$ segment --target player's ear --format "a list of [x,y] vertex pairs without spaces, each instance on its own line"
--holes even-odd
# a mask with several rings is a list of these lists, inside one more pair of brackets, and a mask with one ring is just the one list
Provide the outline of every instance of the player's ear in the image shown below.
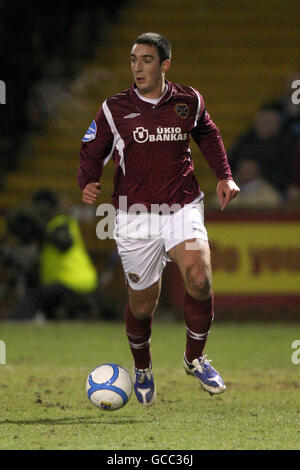
[[161,66],[162,70],[163,73],[169,72],[168,71],[170,68],[171,63],[169,59],[167,59],[163,61]]

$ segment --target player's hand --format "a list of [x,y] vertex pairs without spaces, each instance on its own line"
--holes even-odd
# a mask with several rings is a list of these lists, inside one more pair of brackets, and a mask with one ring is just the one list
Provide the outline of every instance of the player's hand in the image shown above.
[[86,185],[82,192],[82,200],[84,203],[91,204],[95,203],[98,197],[101,193],[101,187],[100,183],[97,183],[93,182]]
[[222,180],[218,182],[216,193],[217,191],[217,194],[220,205],[221,210],[224,210],[232,199],[236,197],[236,196],[240,191],[240,189],[233,180]]

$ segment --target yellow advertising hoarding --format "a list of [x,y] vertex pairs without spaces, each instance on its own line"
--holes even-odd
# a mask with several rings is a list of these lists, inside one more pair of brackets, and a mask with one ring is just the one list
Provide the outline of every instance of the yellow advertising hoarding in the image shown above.
[[215,294],[239,294],[243,295],[264,294],[270,294],[279,295],[283,294],[300,295],[300,220],[269,220],[265,221],[257,220],[247,221],[239,220],[223,221],[221,217],[218,221],[207,221],[206,225],[208,232],[212,251],[213,283]]

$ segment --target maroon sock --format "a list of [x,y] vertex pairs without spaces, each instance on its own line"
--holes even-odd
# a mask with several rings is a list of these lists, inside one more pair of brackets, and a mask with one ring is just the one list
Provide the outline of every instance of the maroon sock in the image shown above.
[[194,300],[186,291],[184,299],[184,315],[186,326],[186,346],[185,357],[190,364],[194,359],[203,355],[204,349],[209,331],[213,320],[214,314],[213,305],[214,307],[214,299],[213,294],[208,300],[204,301]]
[[126,332],[128,339],[130,348],[134,359],[134,363],[136,368],[141,369],[149,368],[151,361],[151,355],[150,342],[152,321],[152,317],[142,320],[137,319],[132,313],[128,302],[126,305],[125,312]]

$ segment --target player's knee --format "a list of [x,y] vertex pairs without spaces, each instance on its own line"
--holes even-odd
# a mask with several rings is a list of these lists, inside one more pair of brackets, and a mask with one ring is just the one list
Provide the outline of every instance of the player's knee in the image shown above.
[[158,302],[157,300],[153,300],[151,301],[147,301],[143,302],[135,303],[131,306],[132,312],[135,317],[140,320],[143,320],[151,316],[154,312],[157,306]]
[[191,268],[187,273],[186,285],[189,295],[197,300],[201,300],[203,301],[207,300],[211,297],[212,293],[211,276],[209,273],[201,273],[199,270]]

